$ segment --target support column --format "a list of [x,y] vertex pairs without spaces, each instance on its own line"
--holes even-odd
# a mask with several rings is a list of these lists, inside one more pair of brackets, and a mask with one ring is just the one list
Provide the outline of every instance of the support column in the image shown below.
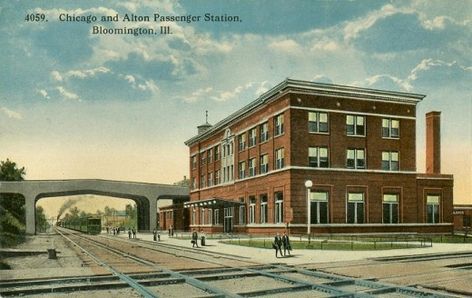
[[34,235],[36,231],[35,226],[35,197],[31,195],[25,195],[25,206],[26,226],[26,234],[30,235]]
[[157,199],[152,197],[149,199],[148,197],[149,203],[149,225],[150,231],[152,231],[157,228]]

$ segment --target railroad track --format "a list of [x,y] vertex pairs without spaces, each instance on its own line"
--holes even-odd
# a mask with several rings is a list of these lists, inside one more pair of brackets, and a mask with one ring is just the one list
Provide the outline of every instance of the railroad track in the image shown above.
[[[121,292],[122,296],[166,297],[170,296],[225,297],[254,297],[258,296],[285,297],[415,297],[454,297],[427,290],[389,284],[370,279],[361,279],[280,264],[258,264],[244,257],[185,248],[168,244],[159,244],[106,237],[88,236],[61,230],[62,235],[108,273],[103,275],[68,278],[44,279],[32,281],[12,281],[0,284],[0,296],[10,296],[61,293],[84,291],[84,298],[89,290],[119,289],[130,292]],[[177,265],[169,266],[176,261]]]

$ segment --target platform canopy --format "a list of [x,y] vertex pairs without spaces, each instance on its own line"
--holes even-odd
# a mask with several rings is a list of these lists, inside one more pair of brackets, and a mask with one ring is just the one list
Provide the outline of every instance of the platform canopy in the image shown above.
[[232,207],[239,206],[245,203],[241,202],[227,199],[212,197],[214,198],[210,198],[202,200],[186,202],[184,204],[184,208],[196,207],[211,208]]

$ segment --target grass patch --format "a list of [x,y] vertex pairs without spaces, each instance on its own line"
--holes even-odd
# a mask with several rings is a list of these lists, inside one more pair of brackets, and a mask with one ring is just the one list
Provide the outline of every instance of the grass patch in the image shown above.
[[[425,247],[417,242],[380,242],[374,241],[370,242],[334,240],[312,240],[310,243],[306,241],[296,241],[292,240],[291,245],[293,250],[302,249],[331,250],[386,250],[391,249],[414,248]],[[229,240],[221,241],[224,243],[249,247],[272,249],[272,239],[235,239],[233,240]]]
[[431,236],[432,242],[435,243],[472,243],[472,237],[465,237],[461,235],[434,235],[436,236]]

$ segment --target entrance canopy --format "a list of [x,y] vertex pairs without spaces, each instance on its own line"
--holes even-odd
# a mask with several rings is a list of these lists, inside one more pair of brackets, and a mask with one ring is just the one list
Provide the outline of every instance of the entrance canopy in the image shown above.
[[196,207],[211,208],[217,208],[232,207],[239,206],[243,204],[242,202],[235,201],[227,199],[213,197],[208,199],[196,201],[185,202],[184,204],[184,208]]

